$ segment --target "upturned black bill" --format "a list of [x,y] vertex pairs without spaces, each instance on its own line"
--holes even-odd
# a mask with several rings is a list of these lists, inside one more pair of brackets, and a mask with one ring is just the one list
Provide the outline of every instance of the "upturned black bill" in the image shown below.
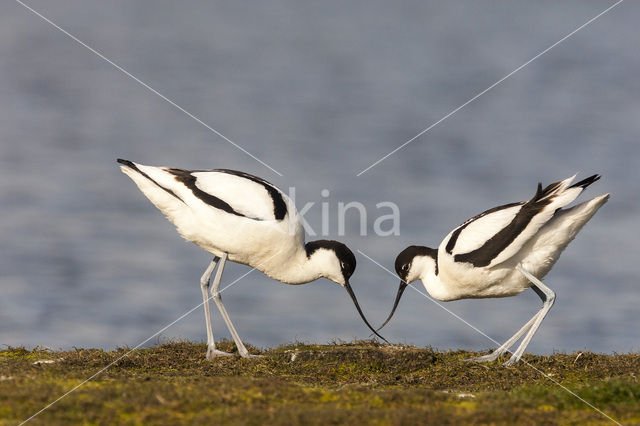
[[345,283],[345,287],[347,291],[351,297],[361,317],[367,326],[371,329],[374,334],[386,342],[390,343],[374,329],[367,320],[362,311],[360,307],[356,297],[348,281]]
[[403,280],[401,280],[399,288],[396,297],[392,310],[390,314],[386,320],[377,330],[378,331],[384,327],[391,319],[394,314],[403,293],[407,286],[407,283]]

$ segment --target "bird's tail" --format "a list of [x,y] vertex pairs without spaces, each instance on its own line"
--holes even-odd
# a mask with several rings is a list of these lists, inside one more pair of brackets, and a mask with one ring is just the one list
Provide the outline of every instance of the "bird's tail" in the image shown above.
[[[604,194],[574,206],[570,208],[558,210],[550,222],[547,227],[549,235],[543,238],[537,238],[541,241],[549,240],[556,241],[562,241],[562,248],[566,247],[569,242],[572,241],[580,230],[608,200],[610,196],[609,194]],[[548,232],[543,230],[543,234]]]
[[552,183],[543,189],[541,183],[539,183],[536,193],[530,201],[535,203],[540,202],[545,202],[549,204],[553,204],[553,208],[560,208],[565,206],[574,201],[583,190],[590,185],[600,179],[601,175],[595,174],[572,185],[572,183],[576,176],[576,174],[564,180]]
[[175,211],[185,205],[184,200],[180,198],[179,191],[180,187],[170,174],[166,172],[164,168],[159,167],[147,166],[122,159],[117,159],[123,173],[129,176],[148,199],[166,215],[171,219],[174,215]]

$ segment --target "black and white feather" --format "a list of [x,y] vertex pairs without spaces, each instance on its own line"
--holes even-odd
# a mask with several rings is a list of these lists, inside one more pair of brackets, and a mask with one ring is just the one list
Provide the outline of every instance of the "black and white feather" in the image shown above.
[[121,170],[133,180],[144,194],[176,227],[181,236],[217,256],[228,253],[229,260],[257,267],[268,275],[285,282],[296,283],[301,278],[279,271],[282,267],[282,260],[303,252],[304,236],[302,225],[292,200],[275,186],[260,178],[246,173],[224,169],[190,171],[176,168],[148,166],[134,163],[126,160],[117,160],[123,165]]
[[450,233],[441,244],[440,248],[456,262],[469,263],[476,267],[493,267],[515,256],[529,240],[535,236],[539,230],[553,218],[557,211],[574,201],[584,188],[601,178],[599,175],[593,175],[573,185],[569,186],[574,177],[549,185],[544,190],[539,182],[535,196],[528,201],[513,203],[493,208],[482,213],[466,221]]
[[[305,244],[302,222],[292,200],[275,186],[261,178],[246,173],[226,169],[204,170],[189,170],[141,165],[127,160],[118,159],[122,171],[132,179],[143,193],[176,227],[181,236],[214,255],[214,259],[203,277],[202,283],[207,285],[215,267],[220,262],[212,291],[213,295],[219,285],[221,272],[227,260],[248,265],[279,281],[290,284],[302,284],[324,277],[341,285],[347,290],[365,323],[373,330],[364,316],[349,283],[349,279],[355,270],[356,263],[353,254],[344,244],[334,241],[319,240]],[[214,297],[242,356],[249,356],[233,327],[219,296]],[[215,349],[208,310],[208,300],[203,292],[207,322],[209,348],[208,358],[223,354]]]
[[[553,303],[550,290],[539,280],[546,275],[558,259],[562,252],[587,222],[608,199],[609,195],[605,194],[573,207],[567,208],[581,193],[585,188],[600,179],[600,175],[593,175],[572,185],[575,175],[567,179],[553,183],[543,189],[539,183],[535,195],[528,201],[511,203],[490,209],[473,217],[451,231],[440,244],[437,250],[419,246],[410,246],[396,257],[396,270],[402,280],[391,314],[385,323],[391,318],[406,285],[411,282],[420,279],[431,296],[442,301],[448,301],[469,298],[505,297],[516,295],[530,287],[547,303]],[[529,340],[539,325],[532,321],[522,328],[530,331]],[[525,348],[526,344],[520,346],[510,363],[517,361]],[[543,318],[545,313],[536,315]]]

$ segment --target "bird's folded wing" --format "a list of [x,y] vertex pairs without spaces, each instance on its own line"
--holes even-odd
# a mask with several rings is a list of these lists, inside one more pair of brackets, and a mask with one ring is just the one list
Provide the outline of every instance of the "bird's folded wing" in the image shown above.
[[[452,256],[458,262],[471,263],[475,266],[488,266],[497,255],[496,237],[511,224],[522,208],[522,204],[512,204],[494,208],[482,213],[467,221],[452,231],[443,242],[446,253]],[[503,238],[503,245],[507,238]],[[491,241],[491,248],[487,245]]]
[[492,209],[480,214],[464,223],[453,231],[445,240],[445,250],[457,262],[470,263],[476,267],[493,267],[511,258],[552,218],[557,209],[565,206],[575,199],[583,188],[568,188],[573,177],[550,185],[543,190],[540,184],[533,198],[526,202],[509,204]]
[[245,173],[228,170],[213,170],[211,171],[201,171],[189,172],[193,176],[192,185],[199,191],[224,201],[236,212],[249,218],[260,220],[282,220],[288,212],[287,196],[274,186],[260,178]]

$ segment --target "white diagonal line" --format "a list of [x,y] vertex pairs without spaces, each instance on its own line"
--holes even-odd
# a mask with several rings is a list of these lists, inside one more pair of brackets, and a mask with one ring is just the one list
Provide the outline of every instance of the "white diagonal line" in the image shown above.
[[366,168],[358,173],[356,176],[360,176],[395,153],[421,136],[480,97],[494,88],[540,57],[554,48],[614,8],[625,0],[618,0],[618,1],[574,30],[533,57],[491,85],[474,96],[470,99],[447,114],[443,117],[426,128]]
[[[572,391],[560,383],[525,360],[521,358],[520,361],[524,363],[557,385],[567,392],[581,401],[616,424],[623,426],[619,422],[612,418],[601,410]],[[459,316],[442,305],[425,293],[410,284],[411,288],[448,312],[464,323],[469,326],[500,347],[500,343]],[[507,348],[507,352],[511,353],[513,352]]]
[[[82,382],[66,392],[62,395],[20,423],[22,425],[28,422],[70,394],[108,369],[119,361],[126,357],[146,343],[160,334],[199,308],[204,305],[205,302],[203,301],[189,310],[167,325],[163,327],[152,335],[139,343],[130,350],[98,371]],[[253,268],[223,288],[220,292],[221,293],[225,290],[241,280],[257,268]],[[207,300],[207,302],[212,299],[211,295]]]
[[[59,401],[79,388],[109,368],[120,360],[124,358],[144,344],[187,316],[200,307],[204,305],[205,301],[203,301],[155,333],[151,336],[141,342],[132,349],[91,376],[65,393],[22,422],[20,426],[26,423],[55,404]],[[244,274],[239,277],[223,288],[218,292],[221,293],[238,282],[258,268],[266,263],[282,252],[282,248],[262,262],[256,267],[254,267]],[[206,300],[207,304],[212,299],[212,295]],[[237,229],[236,233],[240,231]]]
[[[584,399],[537,368],[521,358],[520,360],[543,376],[551,381],[567,392],[581,401],[599,413],[618,425],[622,426],[620,423]],[[425,293],[405,282],[410,287],[441,308],[461,321],[465,324],[479,333],[499,346],[501,345],[500,343],[458,315],[447,308]],[[356,250],[362,255],[382,269],[391,275],[397,278],[396,274],[391,271],[369,256],[360,250]],[[512,353],[508,349],[507,352]]]
[[20,0],[14,0],[19,4],[64,34],[102,59],[144,87],[206,128],[258,162],[280,176],[284,175],[278,171],[218,131],[187,110],[170,99],[146,83],[111,60],[95,49],[85,43],[55,23]]

